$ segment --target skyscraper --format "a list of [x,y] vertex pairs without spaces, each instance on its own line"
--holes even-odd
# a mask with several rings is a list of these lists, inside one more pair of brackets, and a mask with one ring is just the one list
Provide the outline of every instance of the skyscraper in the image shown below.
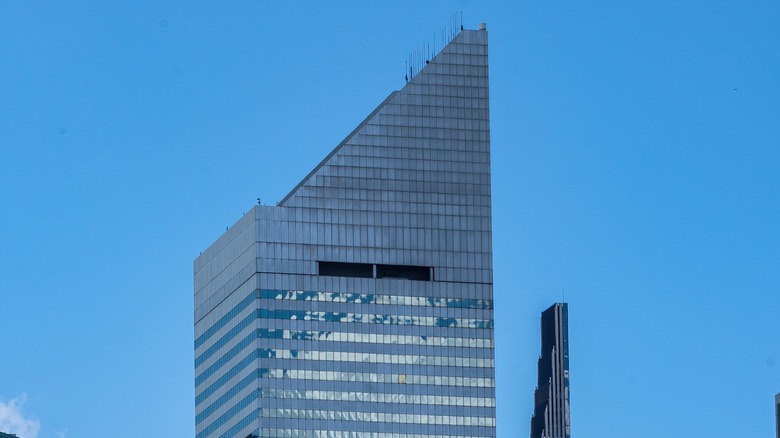
[[780,393],[778,393],[775,397],[775,402],[776,424],[776,434],[777,438],[780,438]]
[[459,31],[432,59],[422,59],[410,69],[407,85],[390,95],[276,206],[256,206],[194,261],[196,438],[235,438],[254,434],[264,437],[382,437],[405,438],[432,436],[495,437],[495,414],[487,34],[484,28]]
[[568,331],[568,307],[566,303],[556,303],[541,314],[541,353],[538,363],[538,381],[534,396],[535,402],[534,412],[531,421],[531,438],[570,438],[569,370]]

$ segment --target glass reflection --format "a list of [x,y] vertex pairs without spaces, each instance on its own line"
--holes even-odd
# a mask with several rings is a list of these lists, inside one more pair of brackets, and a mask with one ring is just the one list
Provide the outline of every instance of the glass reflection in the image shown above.
[[[399,374],[373,373],[368,373],[337,371],[309,370],[290,369],[260,368],[258,373],[261,378],[269,378],[337,381],[352,382],[365,382],[378,383],[399,384]],[[404,374],[406,384],[445,386],[494,388],[494,379],[490,378],[474,377],[418,375]]]
[[344,352],[334,351],[302,350],[279,349],[266,348],[258,350],[258,357],[263,358],[290,359],[322,361],[356,362],[367,363],[381,363],[403,365],[422,365],[483,368],[494,366],[493,359],[475,358],[452,356],[435,356],[401,355],[374,353]]
[[470,433],[467,435],[451,434],[447,435],[422,434],[412,434],[393,432],[380,432],[329,430],[312,430],[273,428],[263,428],[260,433],[262,437],[281,438],[459,438],[464,437],[475,438],[479,436],[494,437],[494,434],[486,435],[477,435]]
[[495,427],[495,419],[490,417],[473,417],[398,413],[348,411],[314,410],[278,408],[279,409],[266,408],[261,410],[261,417],[266,418],[314,419],[319,420],[378,422],[414,424],[425,424],[449,426],[472,426]]
[[360,323],[441,327],[457,327],[481,329],[493,329],[493,320],[462,318],[430,317],[420,316],[422,317],[343,312],[328,312],[284,309],[274,310],[264,308],[257,311],[261,318],[327,322]]
[[311,400],[334,401],[390,403],[461,406],[474,407],[495,407],[495,399],[486,397],[473,397],[441,395],[432,395],[397,393],[383,393],[343,391],[264,388],[261,392],[261,397],[266,398],[296,399]]
[[493,300],[458,298],[454,299],[431,297],[384,295],[374,294],[345,293],[305,291],[259,290],[260,298],[268,299],[331,302],[365,304],[374,304],[441,307],[484,309],[493,309]]

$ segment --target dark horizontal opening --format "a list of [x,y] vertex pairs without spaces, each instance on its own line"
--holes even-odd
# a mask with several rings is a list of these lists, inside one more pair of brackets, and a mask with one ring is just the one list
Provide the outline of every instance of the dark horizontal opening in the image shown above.
[[358,277],[363,278],[373,278],[373,264],[333,262],[318,262],[318,267],[319,275],[330,276]]
[[319,275],[326,276],[358,277],[361,278],[395,278],[422,281],[433,281],[433,271],[432,267],[399,265],[377,265],[361,263],[329,262],[317,261]]
[[431,267],[415,266],[393,265],[376,265],[376,274],[377,278],[398,278],[422,281],[431,281]]

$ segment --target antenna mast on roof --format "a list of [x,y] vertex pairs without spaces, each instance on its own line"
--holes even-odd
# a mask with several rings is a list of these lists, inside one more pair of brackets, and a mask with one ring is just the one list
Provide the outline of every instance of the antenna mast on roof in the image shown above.
[[[433,34],[433,44],[426,42],[421,45],[423,46],[418,45],[409,55],[405,64],[404,70],[405,74],[404,78],[407,83],[413,79],[426,65],[430,63],[440,50],[443,50],[445,46],[455,38],[460,31],[464,30],[462,22],[462,10],[459,18],[457,12],[452,14],[449,18],[447,25],[442,28],[440,32],[440,36],[441,46],[437,45],[436,31]],[[458,19],[460,19],[460,25],[458,31]]]

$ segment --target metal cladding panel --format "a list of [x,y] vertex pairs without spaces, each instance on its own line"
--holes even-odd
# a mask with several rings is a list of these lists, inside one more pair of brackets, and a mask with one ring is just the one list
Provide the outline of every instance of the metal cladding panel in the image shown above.
[[[438,279],[445,281],[465,281],[487,283],[492,282],[491,237],[491,207],[487,51],[487,32],[463,31],[400,91],[395,93],[290,194],[279,204],[284,207],[305,209],[306,223],[320,228],[313,232],[306,226],[300,243],[326,246],[329,260],[439,266]],[[360,251],[365,248],[379,251]]]
[[196,322],[208,314],[232,292],[250,279],[256,272],[256,263],[252,249],[256,244],[254,215],[246,214],[234,226],[229,228],[219,239],[202,253],[194,262],[194,305]]
[[[409,438],[427,436],[495,437],[495,407],[487,31],[465,31],[461,32],[400,90],[393,93],[276,206],[257,206],[247,215],[253,222],[252,231],[238,234],[255,238],[250,248],[241,242],[232,262],[217,260],[227,244],[203,253],[215,262],[196,261],[200,310],[196,333],[196,438],[244,436],[250,431],[260,436]],[[247,275],[240,267],[255,259],[251,280],[238,287],[231,279]]]

